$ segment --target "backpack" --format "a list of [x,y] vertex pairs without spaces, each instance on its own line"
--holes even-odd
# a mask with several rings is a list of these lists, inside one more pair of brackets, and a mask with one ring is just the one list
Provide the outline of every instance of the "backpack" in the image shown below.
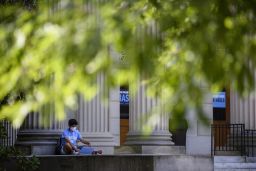
[[57,140],[57,144],[55,148],[55,154],[57,155],[61,155],[62,153],[61,152],[64,145],[65,139],[61,137]]

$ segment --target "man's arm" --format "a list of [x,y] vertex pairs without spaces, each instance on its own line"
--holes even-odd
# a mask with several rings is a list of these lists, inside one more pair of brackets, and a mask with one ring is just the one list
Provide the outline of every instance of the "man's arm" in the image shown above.
[[81,138],[80,141],[85,144],[89,146],[90,146],[90,142],[85,140],[86,139]]
[[78,140],[84,144],[88,145],[89,146],[90,146],[90,142],[85,140],[81,135],[79,131],[77,131],[78,133]]

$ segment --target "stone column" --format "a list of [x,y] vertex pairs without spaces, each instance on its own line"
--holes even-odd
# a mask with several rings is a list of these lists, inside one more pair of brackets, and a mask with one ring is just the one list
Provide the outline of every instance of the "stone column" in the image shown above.
[[[79,129],[82,135],[85,139],[90,141],[92,146],[99,149],[103,150],[103,154],[114,154],[114,146],[119,146],[120,142],[119,138],[120,132],[119,116],[120,112],[119,105],[119,88],[114,89],[110,90],[106,89],[105,84],[105,80],[104,75],[100,74],[97,78],[97,84],[99,87],[99,93],[90,101],[85,101],[81,95],[79,97],[78,117],[79,125]],[[108,101],[103,101],[104,97],[103,96],[106,92],[109,97]]]
[[[56,119],[54,115],[54,106],[52,105],[48,105],[44,107],[38,112],[30,113],[25,120],[18,133],[17,137],[16,146],[27,154],[46,155],[55,154],[55,149],[57,142],[58,139],[63,131],[65,125],[61,122],[56,121]],[[49,126],[43,126],[44,123],[48,123]],[[42,114],[46,116],[44,120],[43,121]]]
[[[168,124],[169,122],[169,115],[160,110],[154,110],[155,107],[161,105],[160,100],[153,98],[148,97],[146,94],[146,88],[144,85],[140,85],[137,92],[134,96],[130,96],[129,107],[129,130],[125,144],[129,146],[133,146],[134,153],[145,153],[149,154],[160,153],[172,153],[174,152],[172,148],[170,148],[174,143],[172,142],[171,135]],[[151,129],[152,132],[147,136],[144,131],[146,129]]]
[[241,124],[245,124],[245,128],[248,129],[256,129],[256,91],[252,92],[243,98],[239,96],[239,95],[236,91],[232,90],[230,92],[230,119],[231,123],[236,124],[240,123]]

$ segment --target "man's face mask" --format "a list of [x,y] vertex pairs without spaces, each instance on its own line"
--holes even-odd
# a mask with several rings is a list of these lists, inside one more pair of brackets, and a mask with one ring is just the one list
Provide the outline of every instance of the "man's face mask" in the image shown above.
[[76,129],[76,127],[70,127],[71,132],[72,131],[75,131]]

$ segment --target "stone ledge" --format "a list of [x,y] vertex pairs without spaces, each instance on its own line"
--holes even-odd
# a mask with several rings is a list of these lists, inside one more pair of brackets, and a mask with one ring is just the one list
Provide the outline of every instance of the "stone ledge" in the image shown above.
[[[184,171],[196,171],[200,170],[205,171],[213,171],[213,163],[211,157],[196,156],[178,155],[137,155],[108,155],[88,156],[84,156],[80,155],[76,156],[72,155],[68,155],[53,156],[55,155],[47,156],[37,156],[40,161],[40,167],[37,171],[52,171],[50,170],[59,171],[67,170],[72,171],[122,171]],[[6,171],[11,171],[15,170],[15,160],[11,160],[5,163],[7,167]]]
[[140,145],[142,146],[137,145],[131,146],[126,145],[115,149],[115,154],[146,154],[153,155],[157,154],[174,155],[181,155],[185,154],[185,147],[183,146],[162,146],[144,145]]
[[214,163],[214,168],[219,169],[256,169],[256,163]]

